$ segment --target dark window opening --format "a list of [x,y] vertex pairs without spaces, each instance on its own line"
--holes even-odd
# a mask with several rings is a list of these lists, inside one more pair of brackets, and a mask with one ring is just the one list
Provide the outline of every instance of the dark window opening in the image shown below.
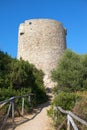
[[21,32],[20,35],[23,35],[24,33],[25,32]]
[[33,24],[31,23],[33,22],[29,22],[29,25]]

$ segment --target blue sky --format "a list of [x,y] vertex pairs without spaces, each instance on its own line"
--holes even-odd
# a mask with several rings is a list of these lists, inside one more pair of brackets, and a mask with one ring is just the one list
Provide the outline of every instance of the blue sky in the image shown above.
[[17,57],[18,36],[18,30],[19,24],[25,21],[26,20],[34,18],[48,18],[60,21],[67,30],[67,35],[66,39],[67,43],[67,48],[69,48],[75,52],[81,54],[86,54],[87,52],[87,0],[0,0],[0,49],[5,52],[6,52],[13,57]]

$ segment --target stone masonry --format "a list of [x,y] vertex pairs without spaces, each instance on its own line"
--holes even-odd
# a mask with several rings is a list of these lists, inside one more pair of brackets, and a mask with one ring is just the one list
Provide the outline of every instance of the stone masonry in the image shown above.
[[52,86],[52,82],[50,78],[50,73],[52,69],[56,67],[59,60],[61,56],[66,48],[66,31],[63,27],[61,23],[57,21],[48,19],[33,19],[29,20],[26,20],[24,23],[20,24],[19,28],[18,39],[18,58],[19,60],[21,56],[23,58],[21,59],[27,60],[31,63],[33,63],[38,69],[42,69],[45,74],[44,81],[45,85],[48,86]]

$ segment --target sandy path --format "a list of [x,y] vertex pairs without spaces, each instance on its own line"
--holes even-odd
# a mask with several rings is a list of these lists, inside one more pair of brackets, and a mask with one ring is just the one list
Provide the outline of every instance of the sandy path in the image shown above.
[[28,117],[28,120],[30,118],[30,120],[27,121],[27,122],[16,127],[15,130],[54,130],[52,125],[52,121],[47,115],[47,111],[50,107],[50,103],[48,102],[43,104],[42,104],[39,109],[41,111],[39,112],[38,113],[34,118],[32,118]]
[[49,109],[50,105],[48,103],[44,103],[46,104],[43,104],[43,107],[40,113],[39,113],[31,120],[30,120],[23,124],[15,128],[15,130],[53,130],[52,125],[52,121],[51,120],[47,115],[47,109]]

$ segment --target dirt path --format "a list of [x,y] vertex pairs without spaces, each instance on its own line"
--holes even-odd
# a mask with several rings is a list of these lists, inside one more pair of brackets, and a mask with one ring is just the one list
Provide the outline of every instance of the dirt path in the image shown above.
[[15,128],[15,130],[53,130],[52,125],[52,121],[51,120],[47,115],[47,109],[49,109],[50,105],[48,103],[44,103],[46,104],[43,104],[43,107],[40,113],[37,114],[33,119],[31,118],[30,120],[23,124]]
[[40,106],[39,107],[38,111],[39,109],[38,114],[34,115],[32,116],[34,117],[30,117],[29,115],[28,119],[29,119],[27,122],[20,125],[15,128],[15,130],[54,130],[52,125],[52,121],[47,115],[47,109],[51,108],[50,107],[50,103],[48,102],[44,104],[43,104]]

